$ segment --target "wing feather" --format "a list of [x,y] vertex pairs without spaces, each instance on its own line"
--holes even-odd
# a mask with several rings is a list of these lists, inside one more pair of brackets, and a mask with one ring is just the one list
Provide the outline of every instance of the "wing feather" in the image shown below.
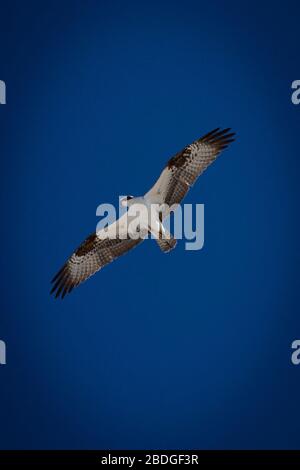
[[53,286],[51,293],[55,293],[56,298],[60,296],[63,298],[66,294],[71,292],[73,288],[79,285],[103,267],[130,250],[142,242],[142,238],[136,239],[132,239],[128,234],[126,239],[121,235],[117,238],[100,238],[97,233],[93,233],[80,245],[52,280]]
[[222,130],[218,128],[213,130],[186,147],[171,158],[155,184],[145,196],[151,198],[160,203],[168,204],[170,207],[174,204],[179,204],[197,179],[204,171],[230,143],[234,141],[235,132],[230,132],[230,128]]

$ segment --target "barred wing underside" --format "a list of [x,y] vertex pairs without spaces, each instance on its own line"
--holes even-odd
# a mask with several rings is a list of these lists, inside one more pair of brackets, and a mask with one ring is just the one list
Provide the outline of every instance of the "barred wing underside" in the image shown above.
[[159,200],[160,203],[165,203],[170,206],[180,203],[190,188],[204,171],[230,143],[234,141],[235,133],[230,133],[230,128],[222,130],[217,128],[186,147],[180,152],[171,158],[155,184],[145,196]]
[[61,296],[63,299],[66,294],[71,292],[73,288],[77,286],[87,279],[103,267],[130,250],[142,242],[143,238],[133,239],[128,236],[124,239],[118,238],[112,239],[108,238],[102,239],[97,236],[97,233],[93,233],[86,239],[72,255],[61,269],[52,280],[53,286],[51,293],[55,293],[55,297]]

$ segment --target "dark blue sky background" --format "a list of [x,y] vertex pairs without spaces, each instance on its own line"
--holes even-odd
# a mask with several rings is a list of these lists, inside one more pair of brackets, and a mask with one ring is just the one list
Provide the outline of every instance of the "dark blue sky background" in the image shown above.
[[[291,342],[300,337],[299,291],[299,138],[300,106],[291,105],[291,82],[299,78],[299,2],[207,2],[193,1],[133,2],[74,1],[70,2],[1,2],[1,47],[0,78],[7,84],[7,104],[0,107],[1,141],[1,298],[0,337],[7,343],[7,366],[0,366],[0,448],[299,448],[299,405],[300,367],[291,365]],[[217,126],[234,128],[239,140],[202,176],[185,201],[205,204],[205,247],[199,252],[186,252],[182,241],[170,255],[162,255],[154,242],[147,242],[100,272],[61,302],[49,297],[49,281],[70,253],[97,226],[96,207],[103,202],[117,203],[118,194],[142,194],[152,185],[168,158],[189,143]]]

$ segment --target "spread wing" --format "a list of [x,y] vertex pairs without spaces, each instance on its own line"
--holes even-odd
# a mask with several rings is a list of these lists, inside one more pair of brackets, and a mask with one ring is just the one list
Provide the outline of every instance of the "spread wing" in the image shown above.
[[180,152],[171,158],[155,184],[145,196],[150,198],[161,204],[165,203],[171,207],[174,204],[179,204],[182,200],[190,188],[207,167],[214,161],[224,148],[225,149],[234,139],[235,133],[230,133],[230,128],[222,130],[217,128],[186,147]]
[[106,238],[103,238],[103,231],[91,234],[76,250],[56,275],[51,282],[54,284],[50,294],[55,293],[56,298],[60,296],[63,298],[66,294],[71,292],[74,287],[76,287],[106,265],[120,256],[124,254],[142,242],[143,238],[134,239],[129,236],[127,232],[125,233],[120,226],[119,222],[122,218],[117,222],[119,228],[117,238],[110,238],[112,232],[110,229],[114,227],[116,223],[109,226],[108,229],[103,229],[107,234]]

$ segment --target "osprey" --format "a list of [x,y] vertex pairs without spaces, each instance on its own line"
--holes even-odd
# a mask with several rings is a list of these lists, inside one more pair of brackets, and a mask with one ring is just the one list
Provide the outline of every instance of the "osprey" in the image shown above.
[[162,252],[168,252],[176,246],[176,240],[163,226],[163,219],[170,214],[170,207],[180,203],[190,188],[201,174],[234,139],[235,133],[230,133],[230,128],[222,130],[218,127],[186,147],[170,159],[154,185],[143,197],[126,196],[121,202],[124,207],[128,207],[128,213],[133,205],[138,205],[146,209],[146,214],[152,206],[156,207],[149,226],[149,218],[141,217],[133,229],[129,230],[128,217],[127,213],[113,223],[101,230],[90,235],[76,250],[52,280],[53,286],[51,293],[55,293],[55,297],[64,296],[103,267],[141,243],[149,232],[153,234]]

